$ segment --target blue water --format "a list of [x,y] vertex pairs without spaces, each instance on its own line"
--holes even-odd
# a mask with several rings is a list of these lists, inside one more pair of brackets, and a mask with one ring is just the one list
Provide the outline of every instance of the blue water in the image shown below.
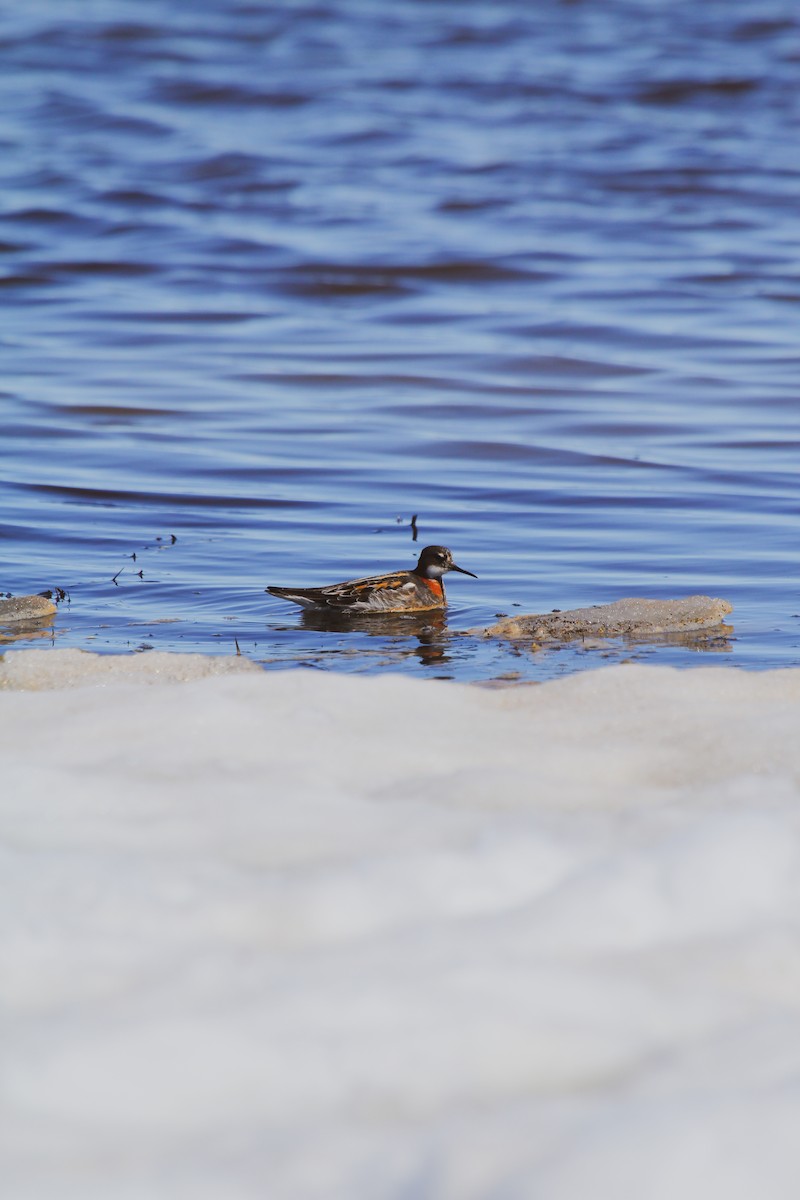
[[[800,14],[789,0],[608,0],[602,5],[519,0],[327,0],[314,4],[39,0],[6,12],[0,25],[0,354],[2,592],[67,590],[55,620],[14,644],[244,653],[267,665],[410,672],[463,679],[542,678],[621,657],[762,667],[800,664],[800,599],[796,580],[800,427]],[[568,646],[536,654],[463,635],[502,613],[545,611],[633,596],[680,596],[697,592],[723,596],[735,604],[728,635],[688,644]],[[428,542],[444,543],[479,580],[452,576],[447,620],[422,627],[321,629],[263,591],[266,584],[320,584],[403,566]]]

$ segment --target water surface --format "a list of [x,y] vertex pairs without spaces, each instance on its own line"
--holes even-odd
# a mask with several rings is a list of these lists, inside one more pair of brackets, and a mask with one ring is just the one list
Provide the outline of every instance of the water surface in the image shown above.
[[[463,679],[540,678],[621,657],[762,667],[800,664],[796,575],[800,254],[796,133],[800,123],[800,22],[787,3],[609,0],[608,4],[339,0],[293,5],[41,0],[5,15],[2,27],[0,248],[3,592],[67,589],[53,626],[20,643],[125,651],[149,648],[245,653],[268,665],[366,671],[391,668]],[[505,614],[701,591],[733,602],[733,634],[688,645],[566,647],[535,655],[462,635]],[[412,564],[420,545],[443,542],[479,580],[453,577],[447,618],[421,627],[326,629],[263,592],[266,584],[318,584]]]

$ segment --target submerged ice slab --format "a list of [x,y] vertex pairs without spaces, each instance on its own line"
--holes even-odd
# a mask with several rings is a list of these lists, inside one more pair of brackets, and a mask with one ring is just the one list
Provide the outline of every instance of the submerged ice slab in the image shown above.
[[627,598],[608,604],[544,614],[526,614],[503,619],[486,629],[472,632],[482,632],[485,636],[539,641],[571,639],[585,637],[643,637],[708,629],[721,623],[724,617],[732,611],[732,604],[722,599],[695,595],[686,598],[666,600]]
[[[549,683],[499,691],[409,678],[253,671],[165,686],[133,680],[127,663],[157,662],[152,653],[113,663],[102,687],[0,692],[1,1015],[3,1048],[0,1135],[5,1193],[40,1200],[245,1198],[384,1200],[421,1195],[467,1200],[489,1196],[681,1200],[794,1200],[800,1191],[800,738],[800,670],[748,674],[731,668],[608,667]],[[29,650],[6,656],[22,680]],[[43,679],[38,653],[29,678]]]

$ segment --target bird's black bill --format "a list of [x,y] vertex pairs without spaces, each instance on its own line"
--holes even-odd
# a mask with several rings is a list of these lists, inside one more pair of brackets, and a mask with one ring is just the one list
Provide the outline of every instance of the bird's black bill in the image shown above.
[[453,571],[467,575],[473,578],[478,578],[478,576],[473,573],[466,570],[454,564],[451,564],[449,569]]

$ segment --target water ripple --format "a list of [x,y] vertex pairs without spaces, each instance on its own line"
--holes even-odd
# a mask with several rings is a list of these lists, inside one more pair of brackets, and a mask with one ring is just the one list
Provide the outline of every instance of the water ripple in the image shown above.
[[[70,620],[53,628],[67,643],[119,649],[125,621],[149,622],[163,648],[215,649],[221,620],[247,631],[265,658],[305,661],[309,638],[338,670],[386,662],[404,671],[428,668],[375,631],[351,630],[332,643],[262,592],[265,577],[324,581],[412,563],[420,543],[452,543],[481,578],[434,639],[454,676],[473,679],[514,669],[533,679],[605,660],[584,650],[509,659],[458,634],[515,605],[545,609],[645,594],[715,591],[735,602],[736,636],[718,658],[759,666],[800,661],[793,623],[797,447],[798,167],[791,152],[800,122],[797,15],[784,3],[756,15],[751,2],[521,6],[516,0],[421,6],[416,0],[179,6],[158,0],[77,6],[42,0],[10,11],[2,33],[0,260],[3,360],[0,520],[4,533],[4,591],[70,584]],[[662,661],[687,662],[693,653],[660,647]]]

